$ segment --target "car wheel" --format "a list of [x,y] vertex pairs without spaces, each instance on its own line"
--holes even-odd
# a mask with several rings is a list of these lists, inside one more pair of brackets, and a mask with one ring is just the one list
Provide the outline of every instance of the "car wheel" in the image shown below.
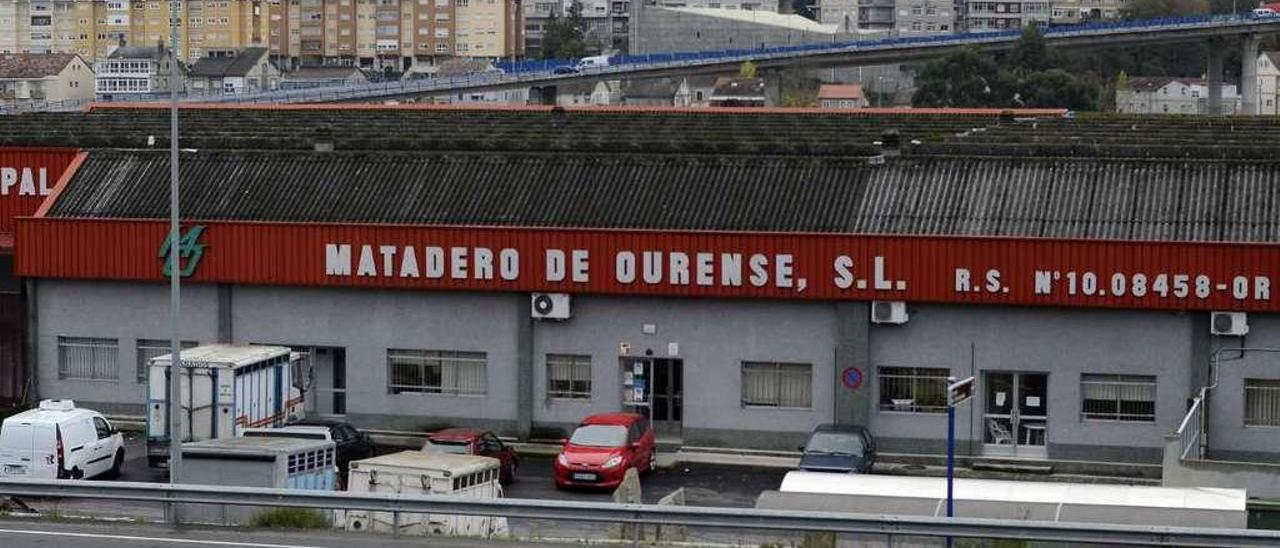
[[125,459],[125,455],[123,449],[118,449],[113,460],[112,468],[108,471],[107,476],[110,479],[115,479],[120,477]]

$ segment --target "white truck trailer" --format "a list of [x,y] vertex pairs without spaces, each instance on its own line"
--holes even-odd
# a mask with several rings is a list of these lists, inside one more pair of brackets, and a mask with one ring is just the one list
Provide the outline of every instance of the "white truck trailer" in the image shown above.
[[[301,355],[281,346],[213,344],[182,350],[180,408],[182,429],[180,439],[184,442],[234,437],[244,428],[275,427],[303,417],[304,380],[309,378],[309,372],[303,371]],[[152,466],[167,466],[170,439],[167,400],[171,354],[165,354],[150,361],[147,422],[148,463]]]
[[[350,462],[347,492],[358,494],[372,493],[406,495],[445,495],[462,498],[491,499],[503,497],[503,489],[499,482],[500,462],[491,457],[415,451],[405,451],[396,453]],[[466,515],[401,513],[398,520],[391,512],[337,511],[337,523],[349,531],[436,536],[462,536],[505,539],[509,533],[506,517]]]

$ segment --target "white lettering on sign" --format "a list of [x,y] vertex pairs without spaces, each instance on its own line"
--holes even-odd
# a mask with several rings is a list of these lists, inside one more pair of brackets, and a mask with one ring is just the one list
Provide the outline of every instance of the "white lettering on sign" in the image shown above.
[[768,281],[768,274],[765,268],[769,265],[768,257],[762,254],[753,254],[749,261],[749,266],[752,274],[749,278],[750,283],[756,287],[763,287]]
[[[13,194],[21,196],[47,196],[52,192],[48,185],[47,168],[39,168],[35,170],[28,167],[21,168],[7,167],[0,167],[0,195],[7,196]],[[15,192],[14,186],[18,187]]]
[[563,250],[553,249],[548,249],[545,254],[546,258],[546,281],[551,282],[559,282],[564,280],[566,276],[565,254]]
[[635,253],[628,251],[623,251],[616,254],[615,259],[615,278],[618,283],[625,284],[629,284],[634,283],[636,276]]
[[589,252],[586,250],[572,250],[572,281],[575,283],[587,283],[589,280]]
[[1070,296],[1103,297],[1126,297],[1144,298],[1149,295],[1163,299],[1180,300],[1207,300],[1215,294],[1225,294],[1236,300],[1270,301],[1270,277],[1263,275],[1248,276],[1240,275],[1215,280],[1211,275],[1196,273],[1137,273],[1129,274],[1120,272],[1101,274],[1091,271],[1036,270],[1034,274],[1034,294],[1048,296],[1058,294]]
[[742,254],[736,253],[726,253],[721,255],[721,285],[727,287],[740,287],[742,284]]
[[836,275],[833,281],[839,289],[848,289],[854,285],[854,277],[852,269],[854,265],[853,259],[846,255],[839,255],[834,261],[834,267]]
[[[363,277],[416,278],[423,276],[432,279],[442,279],[447,271],[452,279],[494,280],[495,275],[494,252],[488,248],[450,247],[447,260],[443,246],[425,246],[420,262],[418,248],[410,246],[382,245],[361,245],[355,268],[355,275]],[[325,247],[325,273],[329,276],[353,276],[352,245],[327,243]],[[515,249],[505,248],[498,253],[497,276],[506,281],[518,280],[520,267],[519,254]]]

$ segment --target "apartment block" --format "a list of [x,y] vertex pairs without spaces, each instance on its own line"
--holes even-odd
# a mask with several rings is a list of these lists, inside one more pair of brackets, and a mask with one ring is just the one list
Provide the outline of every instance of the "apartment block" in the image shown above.
[[971,32],[977,32],[1018,28],[1033,24],[1050,23],[1052,12],[1052,4],[1044,0],[1016,0],[1014,1],[969,1],[964,5],[963,24],[965,29]]
[[[578,0],[581,6],[581,15],[586,31],[587,38],[599,44],[601,48],[625,53],[630,50],[628,41],[631,21],[631,0]],[[541,55],[541,42],[545,27],[552,19],[566,16],[574,0],[539,0],[529,3],[524,11],[525,47],[528,56],[535,57]],[[758,0],[725,0],[725,5],[738,9],[750,10],[759,6]],[[705,7],[710,4],[704,0],[674,1],[675,5]],[[669,0],[654,5],[672,5]]]
[[345,65],[406,71],[415,63],[435,64],[438,59],[457,56],[495,59],[524,56],[522,18],[520,0],[297,0],[290,2],[274,0],[268,3],[268,21],[269,47],[274,58],[283,66]]

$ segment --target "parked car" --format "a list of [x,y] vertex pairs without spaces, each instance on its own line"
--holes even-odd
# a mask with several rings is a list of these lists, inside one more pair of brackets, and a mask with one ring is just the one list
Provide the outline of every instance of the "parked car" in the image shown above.
[[807,444],[799,448],[802,453],[799,467],[804,470],[849,473],[869,473],[876,458],[875,440],[865,427],[850,425],[824,424],[818,426],[811,434]]
[[633,413],[606,413],[587,417],[563,443],[563,447],[553,466],[553,477],[557,487],[584,486],[614,488],[620,484],[627,469],[636,468],[638,472],[647,473],[654,469],[656,461],[655,438],[649,420],[644,416]]
[[338,467],[338,475],[340,482],[347,477],[350,462],[375,456],[374,444],[368,435],[359,431],[351,425],[341,421],[318,419],[305,419],[300,421],[296,421],[279,428],[254,428],[243,431],[242,436],[290,437],[302,439],[324,439],[334,441],[336,448],[336,463]]
[[500,461],[500,482],[505,485],[514,481],[515,473],[518,467],[518,458],[514,450],[502,443],[498,437],[490,431],[467,428],[449,428],[431,434],[421,450],[425,453],[441,453],[464,454],[491,457]]
[[25,411],[6,418],[0,426],[0,477],[17,477],[41,479],[77,479],[101,476],[114,477],[118,476],[125,460],[123,436],[99,413],[89,409],[77,408],[73,400],[42,400],[37,409]]
[[1270,8],[1254,8],[1250,13],[1250,17],[1255,19],[1268,18],[1276,17],[1278,15],[1276,11]]

